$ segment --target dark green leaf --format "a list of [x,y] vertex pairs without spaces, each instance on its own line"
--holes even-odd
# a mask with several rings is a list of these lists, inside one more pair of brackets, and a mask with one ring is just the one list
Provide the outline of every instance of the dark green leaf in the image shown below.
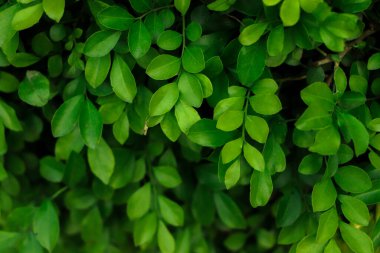
[[198,121],[189,129],[188,138],[195,143],[203,146],[210,147],[218,147],[223,145],[227,142],[233,137],[233,133],[229,132],[225,132],[216,128],[216,121],[211,120],[207,119],[203,119]]
[[227,195],[221,192],[219,193],[215,193],[214,195],[214,199],[216,207],[217,212],[219,216],[222,221],[227,227],[232,228],[242,229],[246,227],[246,222],[242,213],[237,204]]
[[90,168],[94,175],[100,179],[104,184],[108,184],[114,170],[115,164],[115,159],[112,151],[106,141],[101,138],[95,148],[88,148],[87,152],[87,156]]
[[101,25],[102,25],[107,28],[115,30],[124,31],[128,30],[134,21],[134,17],[125,9],[121,7],[117,6],[111,6],[109,7],[104,9],[97,14],[97,17]]

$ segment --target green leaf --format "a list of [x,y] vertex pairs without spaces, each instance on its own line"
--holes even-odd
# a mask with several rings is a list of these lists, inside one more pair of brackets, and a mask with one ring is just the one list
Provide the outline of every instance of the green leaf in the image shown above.
[[377,118],[373,119],[367,123],[367,127],[371,130],[373,131],[380,132],[380,118]]
[[316,10],[320,3],[323,3],[323,0],[299,0],[301,8],[306,12],[311,13],[312,13]]
[[337,197],[337,193],[333,183],[331,179],[327,178],[329,179],[324,179],[314,185],[312,193],[312,204],[313,210],[314,212],[318,212],[327,210],[332,207],[335,203]]
[[315,106],[327,111],[333,111],[335,106],[335,104],[334,97],[332,92],[326,83],[321,82],[317,82],[308,86],[304,89],[301,92],[301,97],[304,102],[309,106]]
[[52,252],[56,245],[58,241],[60,232],[60,228],[58,216],[55,208],[50,200],[45,200],[38,209],[34,217],[33,222],[33,232],[36,234],[36,238],[41,245],[50,252]]
[[[2,24],[0,27],[0,47],[3,47],[4,44],[8,43],[8,42],[16,33],[16,32],[12,27],[12,20],[14,16],[14,15],[20,8],[20,6],[16,4],[12,5],[7,7],[8,8],[3,8],[0,12],[0,20],[2,20]],[[3,60],[0,60],[1,63],[2,61]]]
[[35,235],[31,234],[29,234],[25,240],[23,242],[20,247],[19,252],[22,253],[43,253],[44,251],[40,244],[36,239]]
[[152,116],[157,116],[162,115],[168,112],[173,108],[177,101],[179,97],[179,91],[177,85],[178,84],[173,83],[169,84],[168,84],[161,87],[155,92],[151,98],[149,105],[149,115]]
[[35,106],[41,107],[45,105],[48,101],[50,97],[50,83],[48,79],[38,71],[27,71],[25,79],[21,82],[19,88],[18,92],[20,99],[29,104]]
[[308,154],[303,158],[298,167],[298,171],[300,174],[307,175],[311,175],[315,174],[321,169],[323,160],[322,157],[322,156],[315,154]]
[[215,11],[224,12],[222,11],[226,11],[237,1],[235,0],[217,0],[213,2],[208,4],[207,7],[209,9]]
[[4,231],[0,230],[0,250],[8,250],[9,248],[14,249],[13,247],[18,243],[20,238],[20,234],[19,233]]
[[352,223],[364,226],[368,226],[370,218],[369,210],[368,210],[367,206],[364,202],[357,198],[351,196],[345,195],[340,195],[338,199],[339,199],[342,204],[341,207],[342,211],[344,215],[347,219],[349,221]]
[[369,57],[367,66],[368,70],[375,70],[380,69],[380,53],[376,53],[374,54]]
[[366,233],[347,224],[343,222],[339,222],[339,226],[342,238],[347,244],[352,251],[356,253],[373,253],[374,251],[373,245],[372,241]]
[[157,166],[153,167],[153,172],[155,177],[159,183],[165,187],[170,188],[174,188],[181,184],[182,180],[176,168],[169,166]]
[[179,48],[181,46],[182,42],[182,35],[179,33],[175,31],[171,30],[166,30],[160,34],[157,40],[157,44],[161,49],[168,50],[175,50]]
[[162,221],[159,221],[158,225],[157,238],[157,242],[161,253],[174,253],[175,251],[176,244],[175,240],[170,232]]
[[225,112],[218,118],[216,127],[221,130],[229,132],[237,129],[243,124],[244,116],[244,112],[242,111],[233,110],[229,110]]
[[202,48],[195,46],[187,46],[184,51],[184,52],[182,56],[182,65],[184,69],[188,72],[193,73],[198,73],[205,69],[205,62],[204,55],[202,49]]
[[174,0],[174,5],[177,10],[183,15],[181,16],[184,16],[189,8],[191,0]]
[[298,119],[295,124],[296,128],[303,131],[316,130],[322,129],[332,124],[332,115],[328,112],[324,110],[319,107],[308,107],[305,111]]
[[12,22],[12,28],[17,31],[24,30],[33,26],[38,23],[43,13],[43,8],[42,3],[37,3],[39,4],[32,5],[17,11],[13,17]]
[[244,27],[240,34],[238,38],[240,42],[243,46],[249,46],[257,42],[261,37],[264,33],[268,25],[268,23],[257,23]]
[[284,195],[279,202],[276,219],[277,226],[284,227],[291,225],[298,219],[301,214],[302,210],[302,206],[301,197],[298,191],[294,190],[291,191],[291,192]]
[[62,104],[55,112],[51,122],[52,128],[52,132],[54,137],[60,137],[68,134],[74,129],[77,124],[82,106],[84,102],[84,98],[82,95],[78,95],[69,99]]
[[342,189],[347,192],[356,193],[360,193],[364,192],[368,190],[372,187],[372,183],[370,178],[368,174],[362,169],[356,166],[352,165],[348,165],[340,168],[338,170],[334,176],[335,181],[339,186]]
[[297,244],[296,253],[302,253],[306,252],[311,253],[322,253],[324,246],[324,244],[318,243],[316,240],[314,235],[308,235],[305,237]]
[[222,162],[225,164],[229,163],[238,157],[241,153],[243,145],[243,141],[242,138],[240,138],[230,141],[224,145],[221,151],[221,154]]
[[181,130],[178,123],[176,117],[175,119],[174,113],[170,112],[166,114],[165,114],[164,118],[160,123],[161,128],[164,134],[173,142],[175,142],[179,138],[181,134]]
[[158,201],[160,208],[160,210],[163,220],[167,223],[174,226],[183,226],[184,220],[184,211],[182,207],[173,201],[169,199],[162,195],[161,195],[159,196],[158,197]]
[[213,93],[213,86],[210,79],[205,75],[203,74],[195,74],[199,81],[200,81],[202,89],[203,98],[205,98],[210,97]]
[[327,245],[326,246],[324,250],[324,253],[341,253],[341,251],[338,245],[334,239],[331,239]]
[[216,105],[214,109],[214,116],[213,118],[217,120],[223,113],[229,110],[238,110],[242,111],[245,101],[245,97],[229,97],[231,98],[226,98],[219,101]]
[[[6,140],[5,134],[5,130],[4,126],[2,122],[0,122],[0,154],[1,156],[5,154],[7,152],[8,148],[8,146]],[[0,181],[1,181],[7,177],[7,174],[2,164],[0,162]]]
[[154,212],[151,212],[140,219],[134,222],[133,235],[134,244],[137,246],[144,245],[148,243],[153,240],[155,233],[156,235],[158,221],[157,216]]
[[115,166],[115,159],[112,151],[105,140],[102,137],[94,149],[88,148],[87,152],[87,156],[90,168],[93,174],[101,180],[104,184],[108,184],[114,170]]
[[243,150],[244,156],[249,165],[256,170],[262,172],[265,170],[265,162],[263,157],[261,153],[254,147],[248,143],[244,143]]
[[106,28],[120,31],[124,31],[128,30],[134,21],[135,20],[133,16],[125,9],[121,7],[114,5],[116,6],[109,6],[109,7],[102,10],[102,11],[98,12],[97,17],[100,24]]
[[254,140],[260,143],[265,143],[267,139],[269,132],[269,127],[267,123],[263,118],[256,116],[251,115],[247,115],[245,119],[245,128],[249,136]]
[[368,86],[368,82],[367,79],[359,75],[351,75],[349,80],[349,84],[351,91],[362,93],[364,95],[366,94]]
[[147,183],[141,187],[132,194],[129,198],[127,204],[127,214],[129,219],[134,220],[138,219],[142,217],[148,212],[151,205],[151,188],[152,188],[150,183]]
[[338,123],[341,129],[342,130],[346,140],[352,140],[354,144],[354,148],[356,156],[358,156],[366,152],[367,149],[369,144],[369,136],[368,132],[362,122],[352,115],[347,113],[338,113]]
[[127,64],[120,56],[116,55],[113,62],[110,74],[111,86],[117,96],[122,100],[128,103],[132,103],[133,100],[137,93],[136,81]]
[[277,95],[273,94],[259,94],[261,95],[257,95],[251,96],[249,100],[251,105],[252,109],[256,112],[263,115],[272,115],[278,113],[282,108],[281,102]]
[[270,31],[267,42],[267,50],[269,55],[272,56],[276,56],[281,54],[283,50],[284,46],[284,37],[285,37],[284,33],[284,29],[283,25],[278,25]]
[[19,81],[18,80],[15,76],[11,74],[6,72],[0,71],[0,92],[9,93],[11,93],[17,90],[19,85]]
[[243,46],[239,52],[237,60],[237,69],[236,69],[240,82],[244,85],[249,86],[261,76],[264,70],[265,64],[265,57],[266,59],[265,50],[264,44],[259,42],[247,47]]
[[119,40],[121,33],[120,32],[108,31],[97,31],[88,38],[85,43],[83,50],[83,52],[86,56],[91,57],[102,57],[110,53],[110,52],[116,45]]
[[43,0],[42,2],[43,8],[48,17],[57,22],[58,23],[61,19],[63,17],[65,6],[65,0]]
[[191,23],[187,25],[185,32],[186,37],[191,41],[196,41],[200,39],[202,35],[202,26],[197,22],[191,22]]
[[300,5],[299,0],[284,0],[281,5],[280,10],[280,17],[282,21],[284,26],[292,26],[296,24],[299,21],[300,17]]
[[111,59],[110,54],[108,54],[102,57],[89,57],[86,62],[85,71],[85,77],[87,81],[90,85],[91,87],[96,89],[98,87],[105,81],[108,75],[111,65]]
[[263,4],[266,6],[274,6],[281,2],[281,0],[263,0]]
[[325,243],[329,240],[335,236],[338,226],[339,219],[336,208],[334,207],[320,215],[319,220],[319,222],[316,239],[318,243]]
[[202,146],[209,147],[219,147],[223,145],[230,140],[233,136],[233,132],[225,132],[216,128],[216,121],[211,120],[207,119],[201,119],[191,126],[188,133],[188,138],[193,142]]
[[334,73],[334,81],[337,93],[344,93],[345,89],[346,91],[347,83],[347,78],[344,71],[341,69],[343,68],[337,67]]
[[128,34],[128,43],[129,49],[134,58],[138,59],[145,55],[149,50],[151,46],[152,40],[151,34],[149,32],[144,23],[140,20],[137,21],[131,25]]
[[65,166],[54,158],[54,157],[47,156],[40,160],[40,166],[39,170],[42,177],[49,181],[54,183],[58,183],[62,181],[64,175],[65,167]]
[[192,107],[188,105],[184,102],[180,100],[176,105],[175,108],[175,115],[179,127],[183,133],[188,134],[189,131],[192,126],[201,119],[197,111]]
[[356,13],[361,12],[365,10],[371,5],[372,1],[373,0],[335,0],[333,3],[333,5],[337,7],[343,11],[344,12],[352,13]]
[[240,178],[241,171],[240,164],[240,159],[236,159],[228,168],[226,171],[225,175],[224,182],[226,186],[226,189],[229,189],[236,185]]
[[154,58],[148,66],[146,70],[147,75],[156,80],[166,80],[171,78],[177,75],[181,66],[181,59],[178,58],[174,56],[166,54],[162,54]]
[[185,102],[189,105],[197,108],[200,107],[203,101],[203,95],[202,86],[198,78],[193,74],[187,73],[188,72],[183,72],[180,76],[178,82],[178,87],[180,94],[181,100]]
[[265,79],[261,79],[255,82],[251,88],[251,89],[256,95],[260,95],[271,94],[269,95],[275,94],[278,89],[278,86],[275,80],[270,78],[263,78]]
[[341,143],[340,133],[338,131],[335,126],[329,126],[325,128],[318,131],[316,135],[314,144],[308,148],[310,151],[315,152],[322,155],[333,155],[337,154],[338,151]]
[[91,101],[87,99],[82,105],[82,107],[79,118],[79,126],[81,135],[83,139],[87,146],[93,149],[97,146],[102,135],[103,124],[101,115]]
[[214,200],[216,207],[217,212],[222,222],[228,227],[234,229],[242,229],[246,227],[246,222],[242,213],[237,204],[227,195],[224,193],[220,192],[214,194]]
[[261,172],[254,170],[251,177],[250,182],[250,202],[252,207],[265,206],[268,202],[270,198],[273,191],[273,185],[271,177],[268,172]]
[[356,15],[343,13],[330,13],[324,21],[322,26],[328,31],[335,36],[339,38],[350,40],[359,37],[362,32],[362,28],[363,26],[359,23],[361,22]]

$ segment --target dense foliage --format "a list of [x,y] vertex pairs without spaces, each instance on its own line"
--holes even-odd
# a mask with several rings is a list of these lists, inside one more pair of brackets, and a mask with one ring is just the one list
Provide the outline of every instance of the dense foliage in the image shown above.
[[253,252],[332,253],[345,252],[366,253],[379,252],[380,238],[379,205],[380,197],[380,45],[377,32],[380,27],[380,2],[374,0],[161,0],[0,0],[0,253],[84,252],[90,253],[153,252],[172,253]]

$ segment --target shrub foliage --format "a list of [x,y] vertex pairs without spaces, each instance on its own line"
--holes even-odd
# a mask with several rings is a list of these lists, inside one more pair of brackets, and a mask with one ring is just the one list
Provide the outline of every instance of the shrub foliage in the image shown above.
[[333,253],[344,252],[366,253],[379,252],[380,238],[379,206],[380,198],[380,44],[376,34],[380,27],[380,2],[375,0],[128,0],[0,0],[0,252],[5,253],[81,252],[87,253],[156,252],[168,253],[251,252]]

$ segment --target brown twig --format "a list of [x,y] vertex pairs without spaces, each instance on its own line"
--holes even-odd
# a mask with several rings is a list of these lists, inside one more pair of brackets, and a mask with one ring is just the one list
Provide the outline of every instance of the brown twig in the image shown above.
[[[338,57],[340,62],[346,55],[348,53],[358,44],[364,40],[368,37],[380,30],[375,28],[372,24],[369,29],[363,32],[363,34],[358,38],[348,43],[345,48],[343,52],[339,53]],[[313,62],[313,64],[312,65],[317,67],[320,66],[330,63],[334,62],[334,60],[329,53],[326,57],[320,60]]]
[[307,75],[301,75],[303,76],[289,77],[284,78],[277,80],[281,83],[295,81],[305,80],[307,77]]

